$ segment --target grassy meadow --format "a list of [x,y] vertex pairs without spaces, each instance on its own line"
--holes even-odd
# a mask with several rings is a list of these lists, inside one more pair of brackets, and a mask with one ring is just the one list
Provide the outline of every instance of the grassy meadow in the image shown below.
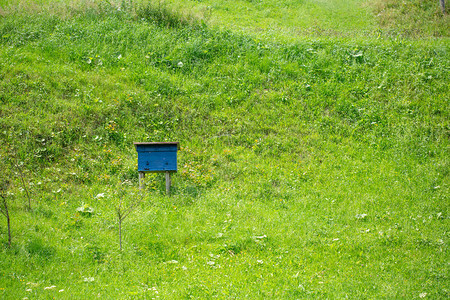
[[[441,12],[437,1],[355,0],[194,0],[140,1],[72,0],[0,0],[0,212],[10,214],[12,242],[9,247],[6,217],[0,213],[0,299],[372,299],[448,299],[450,295],[449,215],[450,61],[449,17]],[[172,195],[165,196],[164,174],[147,174],[143,194],[138,191],[137,153],[132,142],[179,141],[178,172],[172,176]],[[119,247],[118,209],[134,208],[122,223],[122,251]]]

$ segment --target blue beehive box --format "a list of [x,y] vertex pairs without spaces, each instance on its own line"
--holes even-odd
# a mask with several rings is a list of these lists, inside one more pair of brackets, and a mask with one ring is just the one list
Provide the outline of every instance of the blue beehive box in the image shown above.
[[138,153],[138,172],[177,172],[177,152],[179,149],[179,142],[135,142],[134,144]]

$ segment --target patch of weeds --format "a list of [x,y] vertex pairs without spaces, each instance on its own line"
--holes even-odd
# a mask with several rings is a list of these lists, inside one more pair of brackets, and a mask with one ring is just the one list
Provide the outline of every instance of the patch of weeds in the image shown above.
[[53,210],[44,208],[40,206],[37,207],[37,208],[33,210],[33,214],[34,213],[38,215],[39,215],[48,219],[54,216],[54,212]]
[[401,246],[403,243],[403,238],[397,235],[391,234],[383,234],[380,238],[380,244],[384,246],[393,247]]
[[55,247],[47,246],[39,239],[34,239],[30,241],[29,241],[27,245],[26,244],[25,249],[30,255],[34,256],[38,256],[43,259],[45,260],[49,260],[50,259],[54,256],[56,252],[54,248]]
[[116,6],[113,2],[107,1],[100,1],[98,6],[87,10],[85,15],[95,18],[99,15],[104,17],[107,16],[114,16],[120,19],[125,19],[131,17],[131,13],[132,7],[131,2],[127,1],[122,1],[121,4],[116,4]]
[[242,239],[225,244],[221,247],[220,252],[225,253],[227,253],[233,256],[243,252],[254,250],[258,251],[262,251],[266,249],[267,245],[267,237],[257,237],[253,238],[248,238]]
[[361,213],[363,214],[357,214],[356,213],[355,218],[360,221],[365,221],[365,222],[369,220],[368,215],[365,213]]
[[197,25],[198,21],[197,21],[190,16],[186,16],[174,10],[169,8],[166,4],[160,1],[156,7],[153,3],[142,4],[136,8],[136,14],[139,19],[148,21],[158,26],[172,28],[178,28],[185,27],[191,25]]
[[264,182],[259,184],[257,190],[255,194],[255,198],[263,202],[270,202],[274,200],[274,199],[281,198],[277,188],[273,186],[273,184],[269,182]]
[[286,197],[281,197],[283,198],[276,199],[274,200],[275,206],[278,209],[288,210],[290,207],[289,203],[289,199]]
[[432,248],[447,247],[442,239],[436,241],[425,237],[420,238],[416,239],[415,244],[416,244],[418,248]]
[[137,185],[139,180],[137,169],[135,167],[127,166],[128,167],[124,167],[124,168],[118,175],[121,182],[127,181],[132,183],[135,185]]
[[94,209],[87,204],[82,204],[81,206],[76,209],[77,213],[81,215],[82,216],[87,217],[91,217],[93,215],[94,211]]
[[300,284],[297,289],[291,289],[287,291],[287,294],[288,298],[300,299],[305,298],[305,296],[312,293],[313,292],[307,292],[305,288],[302,284]]
[[448,2],[443,14],[438,1],[411,0],[409,1],[383,0],[373,0],[370,4],[373,8],[378,21],[383,28],[388,29],[387,33],[394,36],[398,35],[413,36],[424,36],[428,35],[440,37],[443,36],[448,36],[449,28],[448,17],[449,11]]
[[106,256],[104,252],[100,247],[93,245],[91,247],[91,245],[85,248],[90,259],[97,263],[104,263],[105,261],[105,256]]
[[[182,162],[184,165],[181,171],[181,176],[185,181],[191,183],[187,185],[199,187],[197,189],[201,187],[210,187],[214,183],[216,179],[214,170],[211,165],[211,160],[208,154],[204,151],[199,153],[192,150],[187,147],[183,149],[184,155],[187,158]],[[193,192],[194,190],[190,191]]]
[[152,257],[159,261],[164,262],[174,260],[178,260],[179,258],[178,252],[168,243],[163,241],[151,241],[147,244],[147,248],[149,252],[150,257]]
[[199,188],[197,186],[193,185],[187,185],[183,190],[183,194],[185,194],[190,197],[193,198],[197,198],[200,194],[201,193]]
[[[105,130],[106,130],[109,141],[119,146],[124,144],[125,140],[125,135],[120,131],[120,127],[118,123],[114,120],[110,120],[105,126]],[[113,161],[112,168],[113,166],[112,171],[115,172],[120,165],[121,161],[119,156],[119,158],[117,161]]]
[[83,221],[80,213],[76,212],[76,213],[69,217],[64,225],[65,228],[68,229],[77,229],[82,227],[83,223]]

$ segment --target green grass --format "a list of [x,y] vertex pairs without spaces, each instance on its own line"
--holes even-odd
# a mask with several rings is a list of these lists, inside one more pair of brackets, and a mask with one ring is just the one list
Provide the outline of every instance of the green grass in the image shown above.
[[[431,12],[439,9],[428,4],[420,30],[410,30],[414,21],[390,2],[334,1],[173,1],[165,3],[86,1],[0,1],[0,165],[2,182],[8,178],[13,182],[6,194],[10,205],[13,241],[8,249],[5,218],[0,221],[0,297],[7,299],[87,298],[242,299],[360,298],[365,299],[448,298],[449,156],[449,61],[448,25]],[[133,141],[180,141],[179,172],[173,176],[172,197],[164,196],[164,177],[160,174],[147,175],[144,199],[124,222],[124,251],[119,251],[118,226],[115,210],[121,198],[129,206],[138,196],[137,156]],[[19,162],[32,200],[32,211],[26,210],[27,198],[18,174],[7,161]],[[390,16],[402,17],[404,24],[380,21],[376,15],[380,5],[386,5]],[[79,213],[80,206],[93,207],[93,214]]]

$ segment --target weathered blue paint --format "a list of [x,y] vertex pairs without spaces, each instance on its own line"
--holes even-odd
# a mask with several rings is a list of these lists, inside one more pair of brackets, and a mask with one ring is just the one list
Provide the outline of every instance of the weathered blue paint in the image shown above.
[[177,172],[177,153],[179,146],[179,144],[175,142],[169,143],[134,143],[136,147],[138,154],[138,171],[141,172]]

